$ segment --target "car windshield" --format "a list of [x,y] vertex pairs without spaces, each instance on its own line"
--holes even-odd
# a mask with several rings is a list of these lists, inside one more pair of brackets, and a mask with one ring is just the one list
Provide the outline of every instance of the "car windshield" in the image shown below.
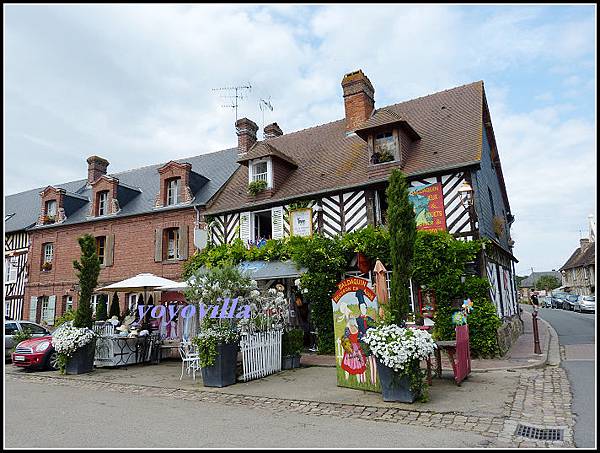
[[578,296],[576,295],[569,295],[568,297],[567,295],[567,300],[572,301],[576,301],[578,298]]
[[582,299],[586,301],[591,301],[595,302],[595,296],[586,296]]

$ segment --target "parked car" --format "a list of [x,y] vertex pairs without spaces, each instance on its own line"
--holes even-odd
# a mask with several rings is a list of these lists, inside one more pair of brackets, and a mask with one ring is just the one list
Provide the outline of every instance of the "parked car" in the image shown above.
[[574,294],[570,294],[564,299],[562,307],[563,309],[573,311],[574,309],[574,305],[579,297],[579,295]]
[[[21,342],[16,346],[15,350],[12,354],[12,362],[14,366],[26,368],[31,370],[46,369],[54,370],[58,369],[58,355],[52,344],[52,333],[48,332],[46,335],[29,339]],[[59,326],[54,333],[61,329]]]
[[542,299],[541,306],[541,307],[546,308],[552,308],[552,297],[550,296],[546,296]]
[[562,308],[563,302],[566,298],[568,294],[566,293],[561,292],[557,292],[557,293],[552,294],[552,308]]
[[574,305],[574,311],[578,311],[581,312],[586,311],[595,312],[595,296],[579,296],[577,300]]
[[22,332],[27,329],[31,334],[33,338],[43,337],[49,335],[50,333],[46,328],[38,324],[29,321],[19,320],[5,320],[5,360],[11,357],[12,350],[15,345],[14,344],[13,336],[18,332]]

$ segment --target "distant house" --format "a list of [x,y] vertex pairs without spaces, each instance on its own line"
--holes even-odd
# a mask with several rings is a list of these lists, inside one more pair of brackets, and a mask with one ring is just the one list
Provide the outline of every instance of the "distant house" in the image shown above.
[[576,249],[568,260],[560,269],[562,276],[562,281],[565,291],[575,294],[584,295],[595,295],[595,241],[585,238],[580,240],[580,247]]
[[537,283],[541,277],[550,276],[556,278],[558,282],[561,282],[561,273],[557,271],[546,271],[544,272],[533,272],[527,277],[523,280],[519,286],[519,294],[521,299],[529,299],[532,291],[535,291]]

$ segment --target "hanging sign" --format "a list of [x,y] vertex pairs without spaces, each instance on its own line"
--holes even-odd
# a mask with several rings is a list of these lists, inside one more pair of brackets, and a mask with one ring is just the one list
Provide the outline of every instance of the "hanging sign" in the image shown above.
[[375,358],[371,353],[367,344],[363,342],[363,338],[369,328],[374,327],[378,320],[378,307],[376,295],[368,285],[369,281],[363,278],[353,277],[344,280],[338,284],[338,289],[332,298],[337,374],[337,385],[356,389],[380,392],[381,388],[378,379]]
[[413,205],[416,223],[418,230],[428,230],[432,231],[441,230],[446,230],[446,222],[442,187],[441,183],[436,183],[432,184],[424,185],[409,188],[409,200]]
[[290,212],[291,221],[290,224],[291,230],[291,234],[297,236],[312,236],[312,208],[307,208],[305,209],[300,209],[294,210]]

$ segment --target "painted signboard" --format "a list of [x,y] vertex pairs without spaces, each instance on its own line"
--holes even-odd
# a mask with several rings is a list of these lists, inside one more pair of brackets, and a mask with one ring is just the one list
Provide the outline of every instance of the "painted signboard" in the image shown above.
[[291,220],[291,234],[297,236],[312,236],[312,209],[307,208],[305,209],[300,209],[294,210],[290,212]]
[[424,185],[409,188],[409,199],[413,206],[415,213],[417,229],[434,231],[439,230],[446,230],[446,224],[443,195],[442,187],[441,183],[436,183],[432,184]]
[[375,358],[371,353],[369,347],[363,342],[363,338],[369,328],[374,327],[378,320],[378,305],[375,293],[368,285],[368,280],[362,278],[354,277],[343,280],[338,285],[338,289],[332,298],[337,374],[337,385],[357,389],[380,392],[381,388],[378,379]]

